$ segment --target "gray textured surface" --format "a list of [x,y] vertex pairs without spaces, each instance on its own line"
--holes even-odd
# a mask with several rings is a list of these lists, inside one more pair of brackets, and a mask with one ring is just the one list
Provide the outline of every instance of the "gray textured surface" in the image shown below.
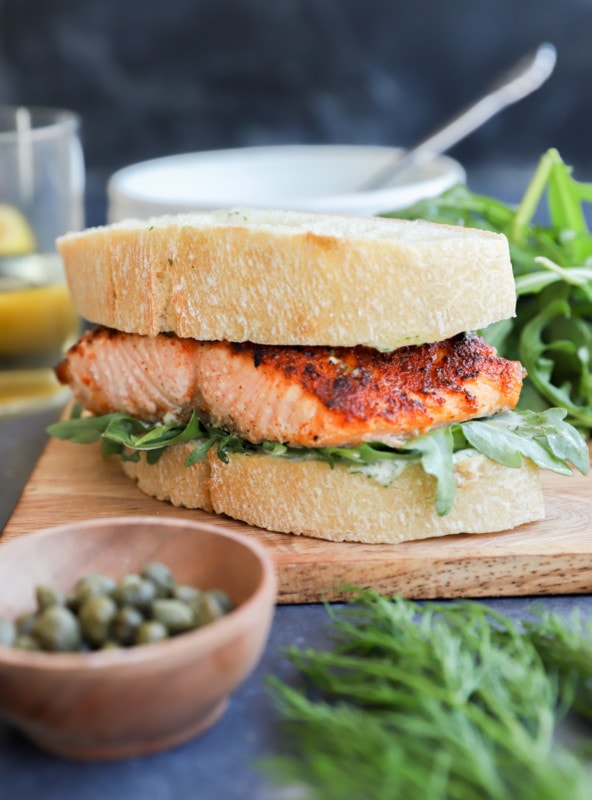
[[[41,796],[45,800],[202,800],[280,800],[283,795],[266,781],[254,766],[257,759],[274,751],[278,733],[277,719],[265,689],[265,677],[271,673],[290,679],[290,673],[277,648],[291,644],[323,647],[326,641],[323,629],[327,622],[326,611],[320,606],[304,606],[278,607],[265,656],[254,674],[232,698],[226,714],[216,726],[200,738],[165,753],[118,762],[80,763],[63,760],[43,753],[0,722],[0,774],[2,778],[0,796],[17,800]],[[546,606],[565,615],[576,605],[589,614],[592,610],[592,598],[555,597],[545,602]],[[498,610],[520,620],[533,598],[518,599],[499,600],[489,603]],[[575,739],[581,731],[571,724],[562,730],[562,740]]]

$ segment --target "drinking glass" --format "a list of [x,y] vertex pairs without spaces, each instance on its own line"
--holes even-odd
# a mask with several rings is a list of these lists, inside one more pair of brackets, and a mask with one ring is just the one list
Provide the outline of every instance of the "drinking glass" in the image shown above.
[[60,258],[55,247],[55,237],[67,232],[82,229],[84,222],[84,163],[78,115],[68,110],[42,107],[0,106],[0,416],[34,410],[62,402],[65,395],[54,376],[53,368],[79,331],[79,319],[70,299]]

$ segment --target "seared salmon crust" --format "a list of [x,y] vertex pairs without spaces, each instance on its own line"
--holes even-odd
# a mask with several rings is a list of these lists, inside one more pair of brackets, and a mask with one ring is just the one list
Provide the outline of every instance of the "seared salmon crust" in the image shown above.
[[267,440],[305,447],[344,446],[374,441],[396,446],[412,436],[446,424],[486,416],[517,404],[524,374],[521,363],[500,358],[494,348],[476,334],[462,334],[441,342],[405,347],[386,353],[362,346],[352,348],[260,345],[251,343],[201,342],[166,334],[149,337],[98,327],[90,331],[68,352],[56,371],[60,381],[71,386],[75,398],[94,415],[120,411],[150,422],[172,417],[186,422],[195,410],[203,421],[236,433],[255,444]]

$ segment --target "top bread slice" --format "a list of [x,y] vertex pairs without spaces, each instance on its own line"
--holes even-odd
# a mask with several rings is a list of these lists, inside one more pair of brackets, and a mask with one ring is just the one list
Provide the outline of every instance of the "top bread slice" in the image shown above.
[[420,221],[256,209],[237,209],[124,221],[59,237],[57,244],[65,265],[69,287],[79,313],[88,321],[149,336],[163,331],[201,340],[251,341],[262,344],[347,346],[364,345],[387,351],[406,345],[438,341],[468,330],[478,330],[515,314],[515,289],[507,241],[503,235],[479,230]]

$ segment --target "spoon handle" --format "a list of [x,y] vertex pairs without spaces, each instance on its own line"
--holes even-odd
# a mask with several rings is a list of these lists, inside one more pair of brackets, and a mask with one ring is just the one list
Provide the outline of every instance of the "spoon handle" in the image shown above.
[[506,107],[522,99],[540,87],[552,73],[556,62],[556,49],[552,44],[543,43],[532,53],[522,58],[508,71],[501,76],[485,94],[438,129],[409,150],[397,157],[360,187],[364,191],[377,189],[412,168],[430,161],[466,137]]

